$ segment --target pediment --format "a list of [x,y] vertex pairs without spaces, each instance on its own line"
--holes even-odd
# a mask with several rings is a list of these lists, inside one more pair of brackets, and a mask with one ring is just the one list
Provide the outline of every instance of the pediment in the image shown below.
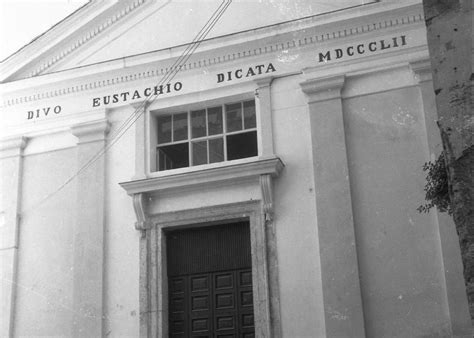
[[[216,10],[222,9],[228,1],[210,0],[193,1],[187,0],[116,0],[114,1],[92,1],[5,61],[0,66],[0,82],[7,82],[114,60],[186,44],[193,40]],[[236,32],[248,30],[353,6],[355,2],[348,0],[339,1],[335,4],[328,1],[315,2],[311,0],[283,1],[262,1],[234,0],[216,22],[211,31],[206,36],[206,40],[221,36],[231,35]]]

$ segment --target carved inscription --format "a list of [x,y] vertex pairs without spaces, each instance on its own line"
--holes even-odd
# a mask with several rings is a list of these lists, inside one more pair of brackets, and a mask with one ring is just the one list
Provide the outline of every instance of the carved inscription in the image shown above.
[[34,110],[31,110],[27,112],[27,118],[28,120],[37,119],[42,117],[46,117],[49,115],[56,115],[61,113],[62,107],[59,105],[57,105],[53,107],[45,107]]
[[328,50],[324,52],[319,52],[318,59],[319,63],[326,62],[337,59],[340,59],[346,56],[351,57],[357,55],[361,55],[367,53],[372,53],[389,49],[395,48],[399,48],[403,46],[407,45],[406,36],[402,35],[388,39],[384,39],[376,41],[372,41],[349,46],[344,48],[337,48],[333,50]]
[[159,85],[152,87],[148,87],[142,90],[126,91],[119,93],[115,93],[110,95],[106,95],[101,97],[96,97],[92,99],[92,107],[106,106],[107,105],[120,102],[134,101],[135,100],[144,99],[152,95],[161,95],[173,92],[177,92],[181,90],[183,86],[181,82],[176,82],[173,84]]
[[240,68],[235,70],[217,74],[217,83],[227,81],[231,81],[235,79],[239,79],[264,74],[275,72],[276,70],[272,63],[268,63],[268,65],[263,64],[249,67],[247,68]]

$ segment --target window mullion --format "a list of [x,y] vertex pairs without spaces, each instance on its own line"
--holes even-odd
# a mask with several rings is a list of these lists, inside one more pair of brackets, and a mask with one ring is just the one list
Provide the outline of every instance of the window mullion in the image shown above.
[[190,168],[192,165],[193,167],[192,158],[192,154],[193,148],[192,150],[191,133],[192,129],[191,120],[191,112],[189,111],[187,112],[188,124],[188,155],[189,159],[188,159]]
[[171,143],[175,142],[174,141],[174,114],[171,114]]
[[241,107],[241,115],[242,127],[242,131],[245,130],[244,117],[244,103],[242,102],[240,103]]
[[225,104],[222,105],[223,123],[223,139],[224,157],[224,161],[227,161],[227,140],[226,136],[227,130],[227,126]]
[[206,161],[208,165],[210,160],[209,153],[209,130],[208,113],[208,108],[206,108],[205,111],[206,135],[206,143],[207,157]]

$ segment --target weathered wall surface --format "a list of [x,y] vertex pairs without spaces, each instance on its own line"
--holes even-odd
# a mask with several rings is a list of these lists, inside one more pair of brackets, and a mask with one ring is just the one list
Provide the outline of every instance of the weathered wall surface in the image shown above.
[[[139,310],[138,303],[139,259],[138,248],[140,233],[134,229],[135,217],[130,197],[117,183],[129,180],[133,176],[134,166],[133,160],[135,151],[134,145],[135,135],[132,127],[117,144],[110,148],[106,155],[105,208],[104,251],[104,334],[112,336],[136,336],[138,331],[138,324]],[[109,135],[114,135],[125,118],[133,111],[131,105],[110,112],[108,117],[111,124]]]
[[60,150],[24,156],[24,168],[21,219],[19,235],[19,246],[17,292],[15,318],[15,336],[71,336],[71,330],[73,310],[72,305],[72,283],[75,272],[73,268],[73,225],[75,221],[75,185],[71,184],[65,187],[51,198],[44,199],[56,190],[76,171],[75,152],[74,148]]
[[[406,88],[344,100],[346,130],[352,194],[364,303],[367,331],[370,336],[402,336],[441,335],[449,333],[449,317],[438,228],[430,215],[419,214],[416,208],[423,199],[424,176],[420,168],[425,159],[423,118],[420,109],[420,100],[414,88]],[[405,329],[400,332],[401,325]]]
[[309,116],[299,83],[301,80],[299,76],[277,79],[272,84],[272,98],[274,139],[275,153],[282,158],[286,166],[280,177],[275,180],[275,189],[274,193],[276,214],[275,216],[280,285],[281,311],[283,336],[321,336],[325,334],[324,311],[322,297],[318,234],[315,206],[314,181],[312,174],[313,157],[311,151],[311,133],[309,127]]

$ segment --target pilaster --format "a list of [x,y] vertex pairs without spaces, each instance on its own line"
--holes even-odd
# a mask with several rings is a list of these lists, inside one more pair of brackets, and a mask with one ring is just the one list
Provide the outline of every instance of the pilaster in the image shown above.
[[149,137],[147,128],[146,123],[147,119],[146,115],[147,113],[148,102],[143,103],[131,105],[134,109],[135,125],[135,174],[133,180],[145,179],[147,176],[147,162],[149,161],[148,156],[147,146]]
[[104,246],[105,170],[105,147],[106,135],[109,129],[109,124],[103,113],[103,115],[96,120],[72,126],[71,131],[73,135],[77,137],[77,154],[78,164],[76,181],[77,187],[76,207],[77,213],[74,227],[73,288],[73,325],[72,336],[77,337],[96,337],[103,336],[103,292],[104,258]]
[[274,78],[270,76],[256,80],[257,89],[255,91],[256,112],[257,120],[257,125],[262,126],[259,131],[258,136],[257,134],[258,142],[259,155],[263,158],[274,156],[273,137],[273,132],[271,98],[271,84]]
[[281,329],[281,318],[279,292],[279,279],[278,270],[276,229],[274,221],[274,210],[273,187],[273,178],[271,174],[260,175],[259,181],[261,189],[263,216],[267,246],[266,258],[267,264],[267,273],[269,277],[269,301],[272,306],[270,306],[270,323],[271,337],[278,338],[282,336]]
[[0,141],[0,172],[2,198],[1,198],[0,221],[0,303],[1,308],[0,319],[0,335],[4,335],[10,337],[14,335],[14,329],[18,260],[20,216],[21,203],[23,164],[23,151],[26,145],[26,137],[15,137]]
[[352,208],[342,104],[341,93],[344,83],[344,75],[325,78],[311,78],[301,83],[301,87],[307,98],[311,125],[316,202],[318,234],[319,238],[323,298],[325,313],[326,337],[365,337],[364,314],[361,292],[353,215]]

